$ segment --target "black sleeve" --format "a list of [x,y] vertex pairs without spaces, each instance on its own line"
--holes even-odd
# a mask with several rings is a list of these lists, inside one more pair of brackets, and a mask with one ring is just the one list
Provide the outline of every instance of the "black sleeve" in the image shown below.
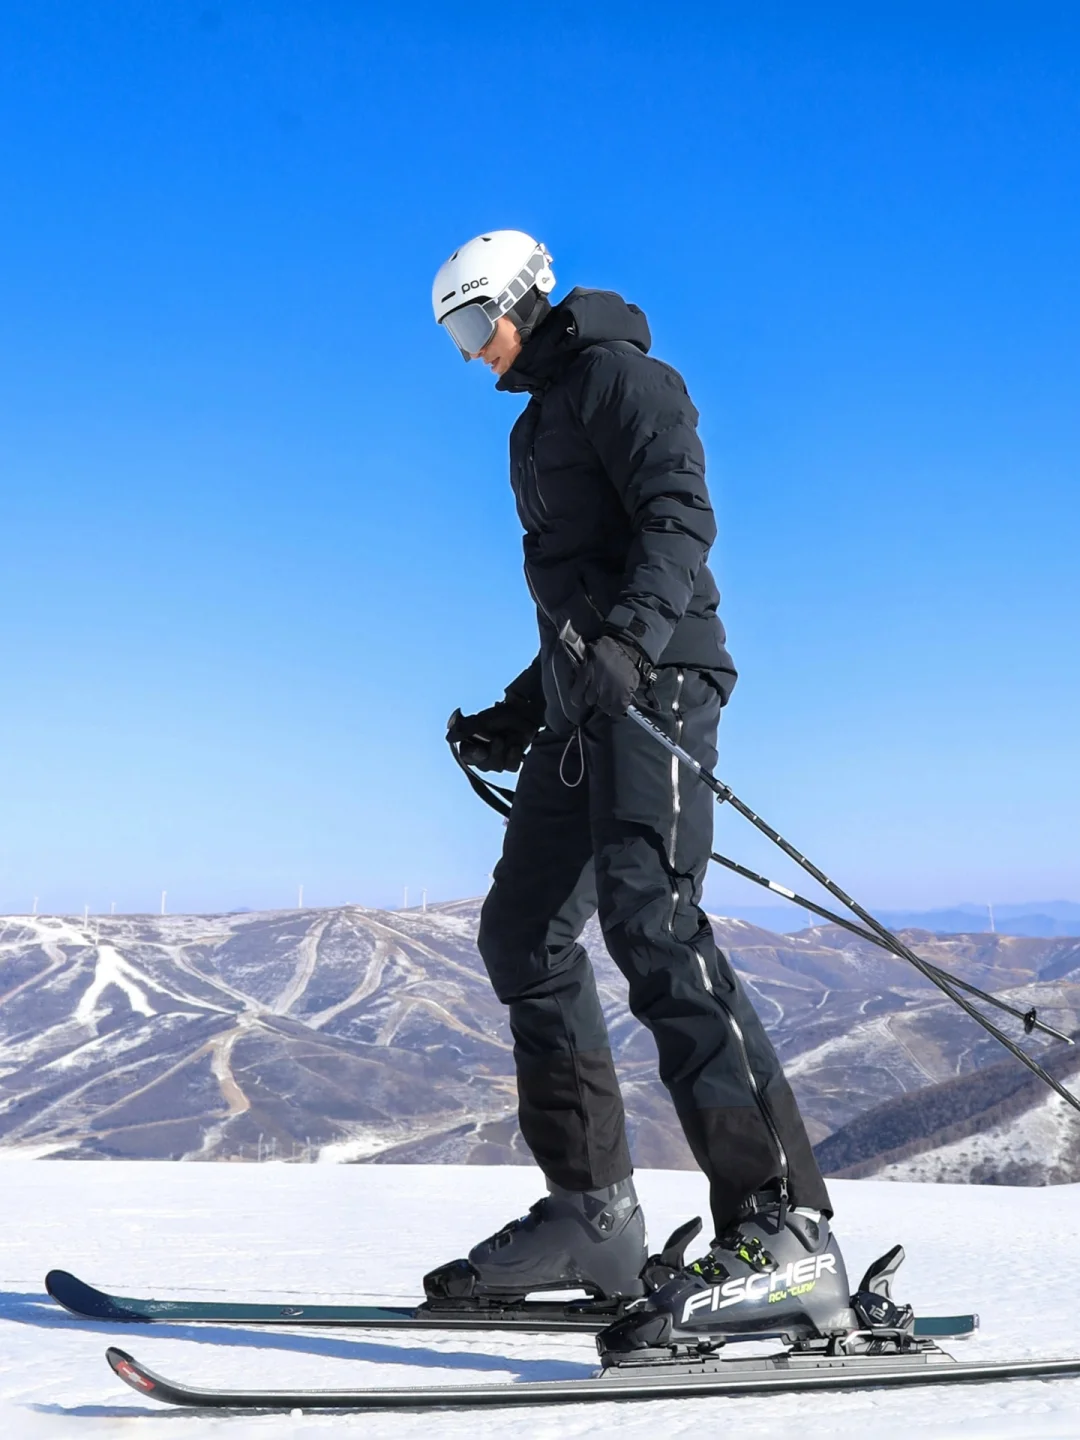
[[506,687],[505,700],[523,712],[539,726],[543,724],[545,709],[545,701],[540,658],[539,653],[528,667]]
[[696,577],[716,536],[716,525],[706,486],[704,453],[696,428],[698,414],[678,373],[661,362],[598,347],[582,380],[579,412],[586,432],[630,518],[633,534],[621,592],[606,621],[610,631],[630,637],[654,663],[659,659],[692,597]]

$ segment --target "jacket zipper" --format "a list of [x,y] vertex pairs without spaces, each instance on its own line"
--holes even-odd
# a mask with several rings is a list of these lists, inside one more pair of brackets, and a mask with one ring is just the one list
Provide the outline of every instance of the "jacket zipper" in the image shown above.
[[548,510],[540,492],[536,473],[535,454],[535,441],[540,422],[540,414],[537,408],[527,431],[527,442],[523,456],[518,468],[520,479],[520,503],[534,532],[539,533],[544,530],[544,523],[548,515]]
[[542,522],[548,517],[548,510],[540,491],[536,473],[535,454],[534,445],[530,446],[523,465],[524,476],[523,485],[528,494],[527,511],[539,530],[543,528]]
[[[553,619],[536,594],[526,563],[524,571],[527,588],[537,608],[556,632],[558,634],[557,627]],[[556,657],[553,653],[550,670],[557,698],[564,715],[569,719],[569,714],[559,684]]]

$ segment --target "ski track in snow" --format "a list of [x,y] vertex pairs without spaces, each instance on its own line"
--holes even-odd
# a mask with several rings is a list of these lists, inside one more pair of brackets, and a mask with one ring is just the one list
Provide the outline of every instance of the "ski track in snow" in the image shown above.
[[[119,1293],[374,1300],[415,1296],[423,1272],[525,1210],[542,1190],[536,1173],[526,1168],[35,1161],[11,1158],[2,1167],[7,1225],[0,1234],[0,1426],[5,1437],[213,1437],[254,1440],[345,1434],[386,1437],[540,1437],[719,1437],[742,1440],[871,1436],[876,1440],[956,1436],[1009,1440],[1080,1436],[1080,1380],[1032,1381],[849,1394],[619,1402],[540,1409],[377,1414],[249,1415],[170,1410],[132,1392],[107,1370],[103,1350],[115,1343],[166,1374],[214,1385],[242,1382],[265,1386],[445,1384],[585,1375],[596,1361],[589,1337],[250,1329],[231,1327],[99,1325],[75,1321],[45,1297],[42,1277],[50,1266],[64,1267]],[[1077,1349],[1071,1278],[1080,1262],[1080,1186],[1034,1189],[833,1181],[838,1226],[854,1283],[868,1263],[898,1239],[908,1248],[895,1292],[927,1313],[978,1310],[984,1320],[978,1337],[952,1346],[964,1359],[1067,1355]],[[655,1249],[673,1226],[705,1207],[706,1185],[697,1173],[650,1171],[637,1176]]]
[[908,1058],[914,1070],[921,1078],[921,1084],[930,1085],[935,1083],[941,1078],[923,1063],[905,1040],[900,1032],[900,1027],[905,1017],[901,1014],[887,1017],[884,1028],[904,1055]]
[[369,924],[372,928],[382,930],[399,942],[403,942],[418,953],[422,959],[428,960],[445,969],[458,972],[466,981],[475,984],[479,977],[477,971],[462,963],[455,961],[449,956],[428,946],[407,931],[391,926],[384,921],[374,921],[369,918]]
[[211,1041],[199,1054],[210,1052],[212,1074],[218,1083],[221,1094],[228,1108],[227,1114],[219,1123],[208,1128],[198,1151],[183,1158],[195,1160],[211,1156],[227,1125],[235,1116],[245,1113],[250,1109],[250,1101],[236,1079],[231,1067],[231,1052],[241,1035],[252,1028],[254,1022],[250,1016],[244,1016],[233,1028]]
[[151,1005],[145,993],[135,981],[135,972],[111,945],[97,945],[97,961],[92,982],[81,998],[74,1012],[75,1022],[85,1025],[95,1025],[98,1017],[97,1002],[108,987],[115,986],[124,993],[133,1011],[149,1018],[157,1013]]
[[297,965],[294,975],[285,989],[271,1007],[276,1015],[287,1015],[293,1006],[304,993],[314,973],[318,957],[319,943],[329,923],[328,918],[321,921],[307,933],[297,947]]
[[306,1018],[311,1029],[320,1030],[332,1020],[358,1006],[378,990],[387,964],[396,952],[379,939],[375,944],[363,975],[357,986],[342,1000]]
[[[868,1045],[868,1037],[879,1037],[876,1052],[880,1068],[897,1075],[899,1091],[936,1083],[947,1075],[936,1073],[914,1053],[897,1027],[908,1019],[904,1011],[873,1017],[843,1034],[831,1038],[812,1048],[803,1051],[785,1062],[785,1072],[790,1080],[812,1073],[826,1062],[837,1067],[844,1065],[846,1056],[863,1054]],[[896,1061],[907,1062],[911,1072],[905,1077],[896,1068]]]

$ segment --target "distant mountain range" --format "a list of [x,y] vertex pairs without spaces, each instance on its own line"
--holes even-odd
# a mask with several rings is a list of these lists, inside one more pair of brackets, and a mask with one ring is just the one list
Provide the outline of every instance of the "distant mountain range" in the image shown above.
[[[528,1163],[517,1127],[510,1036],[474,946],[479,900],[394,912],[357,907],[218,916],[8,917],[0,930],[0,1146],[42,1156],[198,1159],[339,1159],[370,1163],[413,1161]],[[833,926],[783,936],[735,917],[712,922],[771,1030],[827,1166],[877,1174],[1004,1122],[1021,1130],[1042,1102],[1027,1073],[992,1041],[910,967]],[[941,937],[910,930],[906,937],[925,958],[1026,1008],[1033,1004],[1066,1033],[1080,1027],[1080,939],[975,933]],[[635,1160],[640,1167],[693,1164],[656,1073],[653,1041],[627,1011],[623,984],[592,924],[586,932],[624,1088]],[[1072,1175],[1073,1154],[1065,1143],[1058,1158],[1031,1177]],[[977,1178],[995,1178],[993,1155],[983,1147],[967,1168]],[[1038,1055],[1054,1053],[1034,1036],[1026,1042]]]
[[[1059,936],[1080,936],[1080,903],[1065,901],[1048,901],[1022,904],[982,905],[967,903],[931,910],[892,910],[874,911],[880,921],[893,930],[907,928],[926,930],[936,934],[948,934],[981,932],[1053,938]],[[729,913],[758,926],[784,933],[793,933],[805,928],[810,921],[808,913],[794,905],[733,907]]]
[[965,904],[949,908],[922,912],[902,911],[886,911],[880,918],[891,928],[922,928],[938,933],[961,933],[992,930],[1003,934],[1050,937],[1061,936],[1080,936],[1080,904],[1064,901],[1052,901],[1020,905],[981,905]]

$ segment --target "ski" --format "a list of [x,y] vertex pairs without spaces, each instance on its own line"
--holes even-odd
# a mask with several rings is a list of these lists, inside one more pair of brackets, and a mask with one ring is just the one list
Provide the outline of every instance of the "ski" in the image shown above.
[[[592,1334],[624,1313],[625,1306],[587,1302],[528,1301],[508,1306],[423,1303],[419,1305],[338,1305],[166,1300],[115,1296],[91,1286],[66,1271],[53,1270],[46,1276],[46,1289],[53,1299],[78,1318],[121,1323],[195,1323],[275,1326],[292,1325],[361,1328],[478,1329],[544,1333],[572,1331]],[[914,1334],[921,1338],[965,1338],[978,1328],[978,1315],[916,1317]]]
[[174,1406],[223,1409],[282,1410],[334,1409],[373,1410],[502,1407],[559,1403],[739,1395],[749,1393],[879,1388],[912,1385],[1054,1378],[1080,1374],[1080,1359],[961,1363],[933,1346],[887,1356],[875,1354],[833,1355],[784,1352],[762,1358],[741,1360],[695,1359],[682,1362],[619,1364],[586,1379],[428,1387],[280,1390],[205,1389],[169,1380],[144,1366],[124,1351],[109,1347],[106,1358],[114,1373],[137,1393]]
[[110,1295],[61,1270],[52,1270],[46,1277],[46,1289],[53,1299],[79,1318],[124,1323],[205,1323],[218,1324],[334,1326],[357,1328],[462,1329],[478,1328],[532,1332],[576,1331],[593,1334],[625,1312],[625,1304],[608,1302],[560,1302],[528,1301],[504,1305],[490,1303],[428,1302],[421,1304],[360,1305],[163,1300]]

